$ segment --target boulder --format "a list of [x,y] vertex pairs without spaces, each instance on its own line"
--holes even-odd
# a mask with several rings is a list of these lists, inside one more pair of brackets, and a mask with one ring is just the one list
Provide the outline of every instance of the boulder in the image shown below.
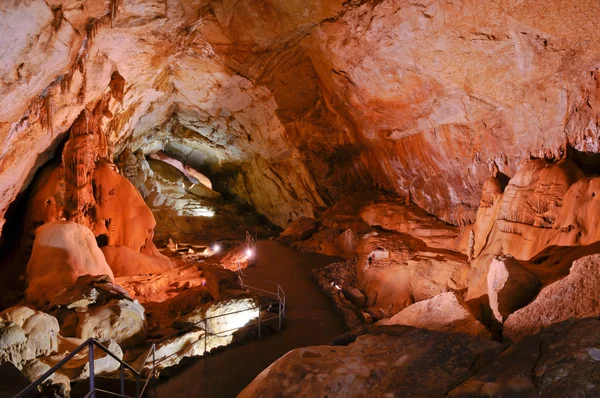
[[429,299],[410,305],[389,319],[380,320],[377,324],[382,325],[403,325],[432,330],[461,333],[486,338],[490,338],[491,334],[481,323],[474,318],[467,308],[463,300],[452,292],[446,292]]
[[550,326],[538,334],[525,337],[517,344],[509,348],[469,379],[452,390],[447,396],[454,398],[473,397],[587,397],[600,396],[600,336],[598,332],[600,325],[600,318],[588,318],[580,320],[571,320]]
[[13,323],[8,323],[0,321],[0,363],[9,362],[20,368],[23,361],[26,360],[27,342],[27,335],[21,327]]
[[45,224],[37,229],[32,254],[27,267],[27,277],[28,287],[26,291],[27,300],[33,303],[49,302],[63,287],[74,284],[79,276],[86,275],[107,275],[112,282],[114,278],[113,273],[97,243],[92,231],[83,225],[64,221],[58,221]]
[[[71,380],[60,370],[59,370],[47,378],[43,383],[42,396],[55,397],[69,397],[71,388],[70,384]],[[23,366],[22,373],[31,383],[41,377],[45,373],[53,367],[37,358],[29,361]],[[49,390],[53,392],[48,395]]]
[[527,335],[536,333],[546,326],[572,318],[582,318],[600,315],[600,275],[598,271],[600,264],[600,254],[594,254],[574,261],[568,276],[543,288],[533,302],[509,315],[504,324],[503,334],[506,339],[517,342]]
[[[185,357],[203,355],[204,343],[203,337],[205,336],[204,330],[194,329],[186,333],[182,333],[171,337],[157,344],[154,356],[156,361],[156,371],[159,372],[164,369],[178,364]],[[152,356],[147,357],[147,352],[144,352],[135,364],[134,368],[138,369],[142,367],[148,375],[153,369]],[[202,353],[196,354],[201,349]]]
[[237,273],[227,269],[219,267],[210,267],[203,270],[206,281],[206,286],[209,292],[215,300],[220,300],[231,297],[228,291],[241,289]]
[[540,280],[521,265],[510,255],[495,257],[490,266],[487,277],[489,301],[490,306],[497,321],[502,323],[510,314],[526,305],[538,292],[541,286]]
[[57,293],[49,304],[49,308],[62,307],[69,309],[84,309],[94,304],[104,304],[113,299],[125,299],[132,300],[127,291],[118,285],[111,283],[107,275],[94,276],[90,275],[86,275],[78,278],[74,285],[67,286]]
[[79,321],[77,329],[76,337],[83,340],[87,339],[91,337],[102,339],[113,340],[120,345],[124,347],[129,347],[137,345],[141,343],[145,340],[147,332],[147,322],[144,313],[144,309],[136,300],[132,301],[128,300],[113,300],[102,306],[93,308],[86,312],[78,313]]
[[41,356],[49,355],[57,350],[57,339],[60,328],[57,319],[52,316],[42,312],[33,310],[27,307],[21,306],[16,307],[12,307],[0,313],[0,361],[9,361],[19,367],[23,363],[28,360]]
[[317,229],[317,225],[315,219],[307,217],[300,217],[292,222],[280,235],[280,239],[287,241],[299,241],[307,239],[315,233]]
[[358,308],[363,308],[366,303],[366,296],[358,289],[352,286],[347,287],[343,288],[342,292],[345,298]]
[[441,397],[505,349],[502,344],[465,335],[430,331],[401,326],[385,326],[359,330],[339,339],[347,346],[320,346],[295,349],[280,358],[256,377],[253,382],[240,393],[239,398],[256,397],[389,397]]
[[[46,357],[41,357],[33,361],[28,362],[30,374],[35,372],[35,378],[39,377],[45,371],[54,366],[72,352],[84,342],[84,340],[73,338],[61,338],[59,340],[59,347],[58,352],[54,355]],[[89,378],[90,374],[89,363],[89,354],[87,346],[66,363],[60,370],[60,375],[64,375],[68,380],[75,381]],[[94,345],[94,372],[96,376],[106,374],[117,371],[120,367],[120,363],[109,355],[105,353],[102,349]],[[120,346],[114,340],[99,340],[100,343],[119,359],[123,359],[123,352]]]

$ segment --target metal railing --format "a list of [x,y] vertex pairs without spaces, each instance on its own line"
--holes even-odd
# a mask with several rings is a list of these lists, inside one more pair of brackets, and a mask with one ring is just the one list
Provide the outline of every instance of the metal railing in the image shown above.
[[[90,390],[85,396],[85,398],[94,397],[96,392],[102,392],[124,397],[132,398],[125,394],[125,379],[124,375],[125,369],[133,372],[136,376],[136,398],[142,396],[139,389],[140,381],[140,373],[138,372],[109,350],[94,338],[89,338],[69,354],[18,394],[14,398],[23,398],[35,390],[49,377],[56,372],[72,359],[80,352],[86,348],[88,349],[89,372],[90,376],[89,381]],[[115,360],[120,363],[121,385],[121,393],[119,394],[101,389],[95,386],[94,355],[94,345],[100,349]]]
[[[95,392],[101,392],[123,397],[134,398],[125,394],[125,370],[130,371],[135,379],[136,389],[135,398],[142,398],[150,380],[157,378],[156,365],[166,358],[156,359],[157,346],[169,339],[199,328],[204,331],[204,346],[203,357],[208,353],[207,339],[211,336],[222,337],[238,330],[256,325],[258,329],[258,338],[261,338],[261,325],[271,320],[278,319],[278,332],[281,331],[286,309],[286,299],[284,291],[279,284],[269,281],[245,275],[238,269],[240,283],[243,289],[259,292],[276,300],[276,302],[269,303],[246,309],[204,318],[200,321],[152,343],[144,360],[137,371],[105,347],[94,338],[90,338],[83,343],[73,351],[18,394],[15,398],[24,398],[38,387],[49,377],[56,372],[83,349],[88,348],[89,368],[90,380],[89,378],[90,391],[84,396],[95,398]],[[105,390],[96,387],[94,367],[94,346],[96,346],[120,363],[120,384],[121,390],[120,394]],[[242,326],[216,332],[209,330],[208,321],[249,311],[258,311],[257,317]],[[275,287],[274,291],[259,288],[246,283],[244,279],[249,279]],[[152,355],[152,366],[151,370],[140,391],[140,385],[147,363]],[[262,317],[262,311],[271,312],[273,305],[277,305],[277,315]],[[197,344],[199,340],[191,344]]]

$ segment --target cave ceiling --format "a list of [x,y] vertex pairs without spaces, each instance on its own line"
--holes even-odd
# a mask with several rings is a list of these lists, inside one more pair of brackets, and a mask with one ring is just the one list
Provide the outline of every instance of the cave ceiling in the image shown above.
[[[461,1],[221,0],[86,0],[4,0],[0,6],[0,219],[63,140],[70,126],[84,108],[92,109],[102,100],[106,108],[101,123],[117,156],[125,147],[150,153],[163,149],[198,168],[205,168],[223,179],[225,190],[281,226],[300,216],[314,216],[349,191],[374,187],[407,197],[428,212],[456,225],[474,220],[482,186],[493,164],[510,177],[522,162],[533,157],[558,157],[565,142],[582,158],[598,152],[600,39],[595,21],[600,12],[600,3],[524,0],[485,2],[470,0]],[[126,80],[122,99],[106,96],[114,87],[115,73]]]

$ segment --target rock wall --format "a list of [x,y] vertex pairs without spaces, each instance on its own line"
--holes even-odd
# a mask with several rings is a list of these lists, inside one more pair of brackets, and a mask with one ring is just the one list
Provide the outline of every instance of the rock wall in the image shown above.
[[430,213],[454,224],[475,220],[482,186],[493,163],[506,176],[513,176],[522,160],[532,157],[555,156],[566,138],[574,149],[577,162],[587,172],[594,171],[598,140],[600,42],[593,22],[600,6],[592,1],[564,6],[563,2],[531,0],[502,3],[385,0],[373,1],[314,0],[303,3],[275,0],[261,2],[218,0],[153,0],[141,3],[133,0],[82,3],[72,0],[7,0],[0,11],[0,29],[5,39],[0,75],[0,220],[15,197],[27,187],[35,171],[49,158],[80,111],[115,91],[100,122],[117,154],[127,146],[150,153],[176,143],[198,163],[227,180],[224,188],[281,226],[300,216],[311,216],[349,191],[377,187],[406,196]]

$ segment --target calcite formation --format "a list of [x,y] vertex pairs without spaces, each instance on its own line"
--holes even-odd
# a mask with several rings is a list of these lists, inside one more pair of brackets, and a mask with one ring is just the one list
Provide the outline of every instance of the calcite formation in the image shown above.
[[[154,217],[137,190],[128,180],[118,173],[115,165],[111,163],[110,146],[105,135],[100,126],[98,116],[84,109],[71,128],[69,138],[65,144],[60,165],[50,165],[43,176],[36,181],[28,207],[26,229],[32,229],[41,224],[67,219],[90,229],[97,240],[97,245],[108,247],[110,255],[106,257],[116,275],[135,275],[145,272],[154,272],[170,268],[170,260],[160,254],[152,241],[154,228],[156,224]],[[87,272],[94,275],[113,274],[101,268]],[[71,283],[75,282],[76,278],[86,273],[72,274]],[[103,107],[102,101],[95,108]],[[88,242],[88,246],[95,246]]]
[[28,286],[26,294],[28,301],[42,304],[50,302],[61,289],[76,282],[79,277],[85,275],[107,275],[109,280],[113,280],[113,273],[97,243],[91,230],[83,225],[65,221],[54,221],[43,225],[37,229],[32,254],[27,267],[27,276]]
[[6,45],[0,76],[2,160],[1,214],[30,181],[30,170],[39,168],[83,109],[109,92],[112,96],[103,124],[117,154],[128,146],[148,153],[167,148],[182,162],[223,176],[222,186],[281,226],[300,216],[313,216],[327,204],[356,189],[378,187],[411,199],[425,210],[455,225],[474,220],[491,163],[496,165],[501,175],[513,176],[522,161],[534,157],[559,157],[566,136],[588,169],[594,165],[587,154],[598,151],[598,43],[594,21],[599,9],[595,1],[566,6],[560,1],[526,1],[518,4],[474,3],[449,4],[433,2],[316,0],[303,4],[280,0],[241,3],[184,1],[168,5],[156,0],[140,4],[128,1],[78,5],[71,1],[49,3],[38,0],[25,3],[13,0],[4,3],[0,17]]
[[[254,255],[241,246],[215,263],[178,269],[152,242],[186,241],[184,262],[217,252],[213,245],[254,226],[267,236],[280,227],[286,229],[279,239],[300,249],[344,257],[348,277],[327,269],[319,273],[319,283],[352,320],[348,325],[383,321],[478,335],[517,341],[542,330],[536,339],[558,344],[563,328],[550,325],[567,319],[597,315],[596,271],[600,249],[600,121],[600,41],[595,22],[600,10],[598,1],[523,0],[514,2],[367,0],[210,0],[148,1],[4,0],[0,9],[0,246],[9,253],[12,243],[23,261],[8,258],[5,270],[17,279],[27,259],[25,301],[54,314],[68,338],[105,337],[126,348],[143,342],[149,329],[143,308],[114,283],[121,282],[139,299],[161,299],[149,305],[188,326],[202,317],[241,306],[256,316],[256,302],[241,294],[235,270],[254,264]],[[412,362],[433,367],[420,375],[418,394],[497,395],[547,393],[554,384],[593,396],[593,388],[558,380],[565,369],[553,370],[553,363],[568,357],[538,355],[539,363],[525,368],[483,371],[464,383],[483,364],[473,358],[502,348],[499,344],[455,335],[442,343],[442,334],[403,328],[389,334],[367,334],[346,347],[296,350],[271,367],[274,381],[261,375],[246,393],[258,395],[353,395],[412,394],[409,385],[395,385],[397,379],[415,380]],[[25,324],[1,318],[0,360],[22,365],[24,347],[44,345]],[[194,330],[159,347],[166,366],[202,352],[199,343],[215,337]],[[55,348],[53,343],[28,356],[27,374],[38,375],[52,363],[39,358]],[[592,340],[568,365],[600,357]],[[160,302],[187,288],[189,293],[161,307]],[[468,359],[456,355],[458,345],[468,347]],[[322,362],[336,371],[324,375],[316,364]],[[157,336],[174,325],[152,325]],[[291,369],[294,383],[279,375]],[[375,349],[382,341],[392,352]],[[543,334],[554,326],[558,337]],[[177,248],[164,251],[177,258]],[[193,309],[182,302],[195,299]]]

